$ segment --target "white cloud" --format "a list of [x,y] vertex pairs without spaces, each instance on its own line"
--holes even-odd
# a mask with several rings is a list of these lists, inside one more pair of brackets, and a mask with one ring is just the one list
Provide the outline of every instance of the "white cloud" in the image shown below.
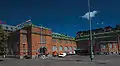
[[99,24],[98,22],[97,24]]
[[[97,11],[94,11],[90,12],[90,18],[96,17],[94,16],[99,12]],[[83,16],[81,17],[89,20],[89,12],[88,12]]]
[[104,22],[101,23],[104,24]]

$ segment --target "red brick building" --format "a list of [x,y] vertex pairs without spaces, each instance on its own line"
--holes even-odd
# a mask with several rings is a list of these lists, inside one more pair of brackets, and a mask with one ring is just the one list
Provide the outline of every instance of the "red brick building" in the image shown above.
[[57,51],[57,53],[62,52],[68,52],[68,51],[73,53],[76,48],[76,43],[74,38],[69,36],[57,33],[53,33],[51,29],[40,26],[38,26],[31,24],[26,24],[26,26],[25,24],[23,28],[22,26],[22,28],[15,31],[11,32],[10,36],[8,40],[8,47],[9,53],[7,54],[11,55],[15,55],[20,58],[22,59],[25,55],[27,55],[31,57],[31,58],[35,58],[35,57],[38,53],[42,53],[44,51],[43,48],[44,48],[51,54],[55,51]]
[[[105,27],[106,28],[101,28],[92,30],[92,36],[93,34],[92,38],[93,36],[93,41],[92,41],[94,49],[93,50],[96,55],[96,53],[105,54],[119,54],[120,52],[120,47],[119,49],[120,45],[120,25],[118,25],[114,28],[113,28],[109,26]],[[83,51],[88,51],[89,53],[90,49],[90,42],[89,38],[90,34],[89,36],[89,30],[87,31],[81,31],[77,33],[76,39],[77,43],[76,41],[78,48],[79,49],[81,50],[79,51],[85,50]]]

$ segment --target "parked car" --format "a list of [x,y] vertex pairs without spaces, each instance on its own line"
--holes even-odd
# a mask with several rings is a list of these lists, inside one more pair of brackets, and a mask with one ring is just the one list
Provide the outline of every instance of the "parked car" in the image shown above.
[[61,57],[64,57],[68,54],[64,53],[62,53],[57,56]]

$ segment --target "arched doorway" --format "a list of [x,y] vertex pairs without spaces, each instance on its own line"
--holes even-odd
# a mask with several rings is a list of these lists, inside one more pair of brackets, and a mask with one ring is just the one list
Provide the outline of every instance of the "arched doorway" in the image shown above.
[[52,52],[57,51],[57,47],[56,46],[52,46]]
[[72,51],[72,47],[70,45],[69,49],[70,53]]
[[45,54],[47,50],[48,49],[44,46],[43,46],[39,48],[38,52],[41,54]]
[[64,47],[64,51],[67,52],[68,51],[68,47]]

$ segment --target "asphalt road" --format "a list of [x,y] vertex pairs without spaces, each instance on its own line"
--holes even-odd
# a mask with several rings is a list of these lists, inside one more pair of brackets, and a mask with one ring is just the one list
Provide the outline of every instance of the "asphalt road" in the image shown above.
[[11,58],[1,59],[4,61],[0,61],[0,66],[120,66],[120,56],[114,55],[110,55],[112,56],[95,56],[95,60],[94,58],[93,62],[90,62],[89,56],[68,56],[64,58],[60,58],[46,59],[23,59],[23,60]]

